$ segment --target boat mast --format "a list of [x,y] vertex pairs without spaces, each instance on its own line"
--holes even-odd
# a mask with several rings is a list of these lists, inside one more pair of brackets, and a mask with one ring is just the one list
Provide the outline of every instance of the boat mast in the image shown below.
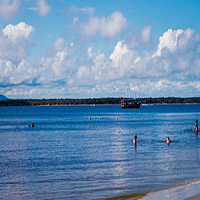
[[[128,84],[127,91],[127,98],[132,98],[130,96],[130,92],[131,90],[129,85]],[[134,90],[134,96],[136,100],[136,93],[135,86],[133,86]]]
[[130,98],[130,86],[128,84],[127,91],[127,98]]
[[136,96],[135,85],[134,87],[134,92],[135,98],[136,100]]

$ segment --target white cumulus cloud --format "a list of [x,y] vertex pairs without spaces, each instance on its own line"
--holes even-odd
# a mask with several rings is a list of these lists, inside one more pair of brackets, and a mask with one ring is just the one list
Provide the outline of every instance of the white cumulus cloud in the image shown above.
[[34,33],[34,29],[32,26],[28,25],[23,22],[18,23],[20,24],[14,25],[10,24],[5,27],[0,33],[0,59],[5,59],[9,61],[15,61],[19,62],[23,59],[25,59],[29,52],[29,48],[31,47],[31,44],[29,39],[32,34]]
[[113,52],[110,56],[110,59],[114,62],[115,66],[118,66],[120,62],[120,61],[122,58],[122,56],[128,53],[129,53],[129,52],[128,48],[126,44],[124,44],[124,41],[119,41],[115,47]]
[[99,33],[101,37],[109,39],[113,39],[113,38],[127,27],[128,23],[125,17],[119,12],[115,12],[110,15],[110,16],[106,18],[104,17],[100,18],[92,16],[89,21],[83,26],[83,35],[87,38],[89,38],[93,36],[98,33]]
[[14,25],[10,24],[5,27],[6,28],[2,30],[3,34],[8,37],[8,38],[14,42],[18,41],[16,40],[21,40],[22,38],[22,40],[26,39],[25,40],[29,38],[32,33],[33,35],[34,29],[31,25],[27,25],[26,23],[22,22],[18,23],[20,24]]
[[38,72],[37,70],[33,68],[31,64],[25,60],[21,60],[21,61],[18,65],[13,63],[13,62],[3,59],[0,59],[0,72],[1,70],[0,77],[0,83],[4,85],[9,84],[31,84],[33,80],[36,76]]
[[74,44],[72,43],[68,45],[65,42],[63,38],[60,38],[55,41],[54,46],[54,47],[51,51],[50,55],[47,55],[43,56],[41,60],[40,59],[39,67],[42,73],[40,75],[38,79],[38,82],[43,83],[49,83],[55,81],[62,81],[66,82],[67,80],[71,79],[71,74],[73,74],[76,66],[75,59],[71,56],[73,52],[73,48]]
[[158,48],[156,53],[152,56],[154,57],[157,56],[161,56],[161,53],[164,48],[165,48],[169,49],[172,53],[173,52],[176,50],[177,46],[178,37],[182,34],[183,34],[183,30],[181,29],[175,30],[169,29],[168,31],[163,34],[164,35],[160,37],[159,42]]
[[200,43],[200,34],[189,28],[185,30],[179,29],[174,31],[170,29],[166,32],[160,38],[158,47],[156,53],[152,57],[150,65],[149,65],[152,72],[157,70],[157,75],[160,76],[171,76],[175,77],[180,80],[189,79],[190,76],[192,76],[194,80],[198,78],[199,74],[197,68],[199,62],[199,58],[198,47]]
[[[121,75],[121,77],[125,76],[129,77],[130,76],[139,76],[139,73],[140,75],[142,71],[146,69],[146,65],[140,64],[143,63],[144,63],[137,51],[129,48],[127,42],[123,40],[122,40],[118,42],[109,58],[112,62],[113,67],[118,69],[119,70],[115,72]],[[141,65],[142,67],[139,66]]]

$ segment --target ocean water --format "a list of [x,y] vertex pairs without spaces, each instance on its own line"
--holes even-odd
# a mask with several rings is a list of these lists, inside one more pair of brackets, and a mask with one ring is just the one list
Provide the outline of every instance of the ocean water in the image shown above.
[[[139,109],[121,109],[119,105],[107,106],[43,106],[21,107],[0,107],[0,199],[80,199],[84,200],[109,198],[123,195],[160,190],[170,187],[174,185],[200,178],[200,136],[192,132],[196,119],[200,120],[200,105],[155,105],[143,106]],[[137,134],[138,140],[136,148],[132,143],[134,134]],[[170,137],[172,143],[168,145],[166,143],[166,137]],[[33,122],[36,124],[34,128],[27,126]]]

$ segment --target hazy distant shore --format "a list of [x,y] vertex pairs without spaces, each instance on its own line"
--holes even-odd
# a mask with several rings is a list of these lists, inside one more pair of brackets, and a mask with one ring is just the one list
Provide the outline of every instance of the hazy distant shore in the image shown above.
[[[120,105],[120,101],[123,99],[127,99],[122,97],[116,98],[109,97],[107,98],[98,98],[78,99],[9,99],[0,101],[0,106],[26,106],[47,105],[45,106],[52,105],[69,105],[67,106],[74,105]],[[200,97],[191,97],[187,98],[175,97],[162,97],[154,98],[148,97],[150,98],[137,98],[138,101],[143,105],[173,104],[200,104]]]

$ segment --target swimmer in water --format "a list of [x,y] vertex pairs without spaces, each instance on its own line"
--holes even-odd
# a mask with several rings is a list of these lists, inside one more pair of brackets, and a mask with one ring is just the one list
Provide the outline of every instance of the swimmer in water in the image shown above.
[[34,123],[33,121],[31,125],[29,123],[29,127],[34,127]]
[[135,147],[137,143],[137,135],[134,135],[133,143]]
[[198,121],[197,119],[194,127],[194,132],[198,134]]
[[170,138],[168,137],[167,136],[166,143],[168,144],[172,143],[171,142]]

